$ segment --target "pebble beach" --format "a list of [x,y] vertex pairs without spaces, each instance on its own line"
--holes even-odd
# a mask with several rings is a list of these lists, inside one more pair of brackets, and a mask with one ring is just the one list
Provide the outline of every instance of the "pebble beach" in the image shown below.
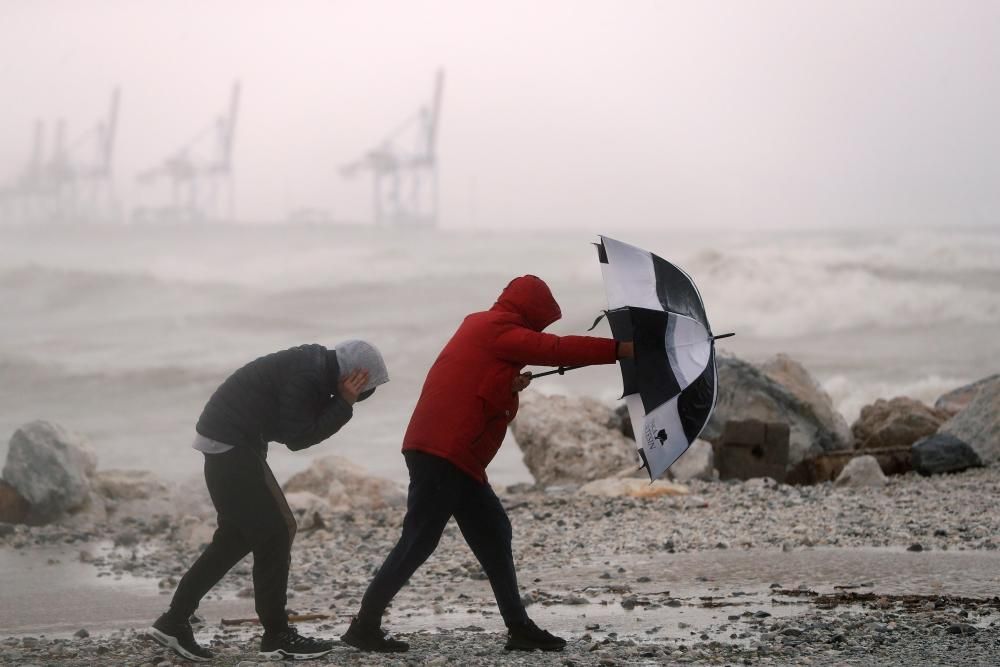
[[[952,475],[922,477],[914,473],[891,477],[884,488],[840,488],[828,483],[797,488],[768,480],[688,482],[688,494],[650,498],[608,498],[585,495],[570,487],[541,489],[523,484],[499,490],[514,527],[514,548],[523,595],[534,620],[570,640],[565,651],[548,654],[505,653],[505,632],[484,576],[453,522],[449,525],[438,549],[395,600],[383,625],[412,644],[409,653],[394,656],[363,654],[341,644],[319,664],[393,665],[842,664],[995,664],[1000,652],[1000,519],[993,506],[1000,490],[1000,468],[986,467]],[[144,630],[166,604],[178,578],[197,555],[213,521],[157,515],[112,522],[89,522],[84,518],[42,527],[5,527],[0,542],[8,582],[38,578],[68,565],[90,574],[91,613],[62,615],[58,624],[31,624],[31,599],[18,597],[18,585],[1,615],[0,663],[15,665],[166,665],[184,662],[146,638]],[[365,511],[302,514],[293,554],[289,609],[304,618],[299,630],[333,639],[344,631],[371,576],[398,537],[403,511],[395,507]],[[250,560],[238,564],[202,605],[195,634],[218,655],[214,665],[254,664],[260,630],[253,622]],[[99,600],[117,600],[101,588],[128,584],[123,600],[148,615],[129,620],[101,621]]]

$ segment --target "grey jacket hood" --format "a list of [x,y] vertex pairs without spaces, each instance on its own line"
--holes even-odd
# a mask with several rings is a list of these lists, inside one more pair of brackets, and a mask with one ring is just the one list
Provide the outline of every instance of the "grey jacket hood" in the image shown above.
[[380,352],[374,345],[362,340],[347,340],[336,344],[335,351],[341,379],[356,370],[367,370],[370,377],[361,392],[365,392],[389,381],[389,376],[387,368]]

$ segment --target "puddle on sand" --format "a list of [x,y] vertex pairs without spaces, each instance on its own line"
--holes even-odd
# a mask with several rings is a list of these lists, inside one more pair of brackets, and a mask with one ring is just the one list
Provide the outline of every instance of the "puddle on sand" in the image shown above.
[[[0,636],[44,633],[51,637],[69,634],[79,629],[144,627],[166,608],[171,591],[160,590],[157,579],[136,576],[126,572],[110,574],[90,562],[82,562],[80,554],[83,549],[98,559],[116,549],[109,541],[79,546],[35,546],[24,549],[0,549],[0,589],[3,603],[0,607]],[[219,614],[238,609],[240,614],[252,613],[252,601],[241,600],[228,603],[224,601],[207,601],[202,607],[206,615]]]
[[[528,611],[540,625],[566,637],[603,639],[613,633],[638,640],[689,641],[707,634],[710,639],[735,642],[750,624],[794,616],[817,609],[810,597],[774,596],[773,583],[791,591],[801,587],[821,593],[852,591],[863,593],[992,597],[1000,587],[1000,552],[908,551],[897,549],[852,549],[818,548],[786,552],[775,550],[734,550],[637,556],[619,555],[579,561],[559,568],[520,566],[521,590],[538,600]],[[0,634],[71,633],[84,626],[91,630],[143,626],[161,612],[169,599],[156,580],[127,574],[99,577],[95,565],[79,561],[79,548],[62,546],[0,551],[0,584],[4,604],[0,606]],[[485,580],[463,579],[445,583],[423,579],[419,571],[412,584],[401,591],[386,622],[394,632],[432,631],[436,629],[501,632],[505,629],[495,606],[489,584]],[[342,632],[357,604],[332,604],[328,588],[297,594],[289,605],[329,612],[335,617],[320,625],[327,635]],[[208,619],[254,617],[252,600],[228,597],[204,601],[199,613]],[[112,546],[104,544],[89,547],[99,558]],[[629,610],[621,605],[627,597],[635,595],[637,604]]]
[[[813,597],[780,593],[800,589],[824,593],[852,592],[885,595],[943,595],[990,598],[1000,589],[1000,552],[925,551],[912,553],[902,549],[861,548],[857,549],[817,548],[785,552],[778,550],[728,550],[635,557],[626,555],[595,561],[582,559],[568,567],[552,568],[522,566],[519,572],[523,589],[538,600],[528,612],[542,626],[566,637],[578,638],[588,634],[597,641],[613,633],[639,640],[700,640],[739,641],[750,626],[816,611]],[[448,606],[435,613],[428,606],[429,591],[402,591],[387,623],[396,632],[412,632],[439,629],[502,632],[503,628],[487,583],[468,580],[447,587]],[[637,597],[635,607],[627,610],[621,603],[631,596]],[[839,609],[862,609],[860,602],[844,602]]]

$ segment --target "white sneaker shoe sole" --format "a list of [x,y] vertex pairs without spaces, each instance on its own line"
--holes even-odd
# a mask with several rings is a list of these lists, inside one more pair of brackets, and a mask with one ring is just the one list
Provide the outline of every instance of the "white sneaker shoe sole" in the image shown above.
[[149,633],[155,641],[164,646],[171,649],[179,655],[190,661],[197,662],[209,662],[211,658],[200,657],[192,653],[181,646],[176,638],[166,634],[151,626]]
[[267,652],[263,651],[259,652],[258,656],[270,661],[291,660],[308,660],[322,657],[333,651],[332,648],[320,652],[303,654],[289,652],[282,649]]

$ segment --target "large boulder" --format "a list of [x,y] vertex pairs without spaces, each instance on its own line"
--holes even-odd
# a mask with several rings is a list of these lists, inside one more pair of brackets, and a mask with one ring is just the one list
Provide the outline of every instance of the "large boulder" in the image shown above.
[[849,447],[853,440],[851,430],[846,420],[835,408],[831,397],[809,373],[803,365],[785,354],[779,354],[760,365],[760,370],[771,379],[778,383],[810,407],[815,417],[819,422],[836,435],[839,441]]
[[330,512],[332,508],[329,501],[313,493],[305,491],[295,491],[286,494],[286,501],[290,509],[297,518],[301,525],[303,517],[310,517],[317,513],[324,514]]
[[923,475],[957,472],[973,467],[977,467],[982,465],[980,458],[970,445],[952,435],[938,433],[923,439],[914,444],[911,452],[913,469]]
[[967,407],[978,394],[981,389],[988,385],[1000,382],[1000,374],[995,374],[955,389],[944,394],[935,401],[934,407],[947,413],[952,417]]
[[678,481],[683,482],[695,479],[710,481],[715,479],[714,452],[711,443],[697,438],[691,445],[669,469],[671,476]]
[[995,378],[983,384],[967,407],[942,425],[940,433],[951,435],[969,444],[985,464],[993,464],[1000,460],[1000,378]]
[[801,366],[786,358],[780,358],[765,365],[771,374],[737,358],[719,355],[718,360],[718,401],[712,417],[699,437],[718,444],[727,421],[754,420],[765,422],[781,422],[789,425],[789,464],[794,464],[806,458],[826,452],[851,448],[851,441],[829,398]]
[[176,520],[172,528],[171,539],[184,544],[190,549],[197,550],[202,550],[212,541],[216,528],[213,521],[205,521],[202,517],[186,515]]
[[851,459],[844,468],[834,482],[835,486],[858,487],[881,487],[886,485],[888,481],[874,456],[865,455]]
[[874,403],[863,407],[859,417],[852,426],[856,444],[860,449],[873,448],[909,447],[919,440],[936,432],[941,424],[947,419],[947,414],[914,399],[903,397],[897,397],[890,400],[879,399]]
[[558,396],[544,396],[536,392],[528,391],[522,394],[518,415],[511,426],[512,433],[523,454],[524,462],[538,484],[546,485],[577,484],[612,476],[624,469],[638,466],[635,444],[619,431],[608,427],[611,411],[609,407],[593,399]]
[[114,501],[125,501],[144,500],[157,497],[166,497],[171,493],[167,484],[148,471],[142,470],[127,470],[111,469],[97,472],[92,479],[92,484],[95,492],[104,498]]
[[216,513],[203,475],[197,474],[189,477],[183,481],[173,486],[170,501],[173,505],[173,514],[180,515],[189,515],[207,519],[215,519]]
[[18,429],[11,438],[6,462],[3,469],[3,479],[29,503],[32,522],[45,523],[83,506],[87,502],[90,491],[90,477],[96,469],[96,456],[82,438],[50,422],[36,420]]
[[[196,515],[202,518],[214,517],[214,509],[207,493],[198,494],[162,480],[151,472],[143,470],[110,469],[96,472],[91,479],[93,491],[87,507],[80,519],[102,522],[112,515],[117,522],[127,518],[145,520],[158,515],[167,516],[177,516]],[[205,488],[203,477],[199,482],[200,487]]]
[[292,476],[283,487],[286,493],[308,492],[328,502],[333,511],[345,511],[400,506],[405,503],[406,496],[397,484],[389,480],[369,475],[364,469],[342,457],[331,455],[314,460],[307,469]]

